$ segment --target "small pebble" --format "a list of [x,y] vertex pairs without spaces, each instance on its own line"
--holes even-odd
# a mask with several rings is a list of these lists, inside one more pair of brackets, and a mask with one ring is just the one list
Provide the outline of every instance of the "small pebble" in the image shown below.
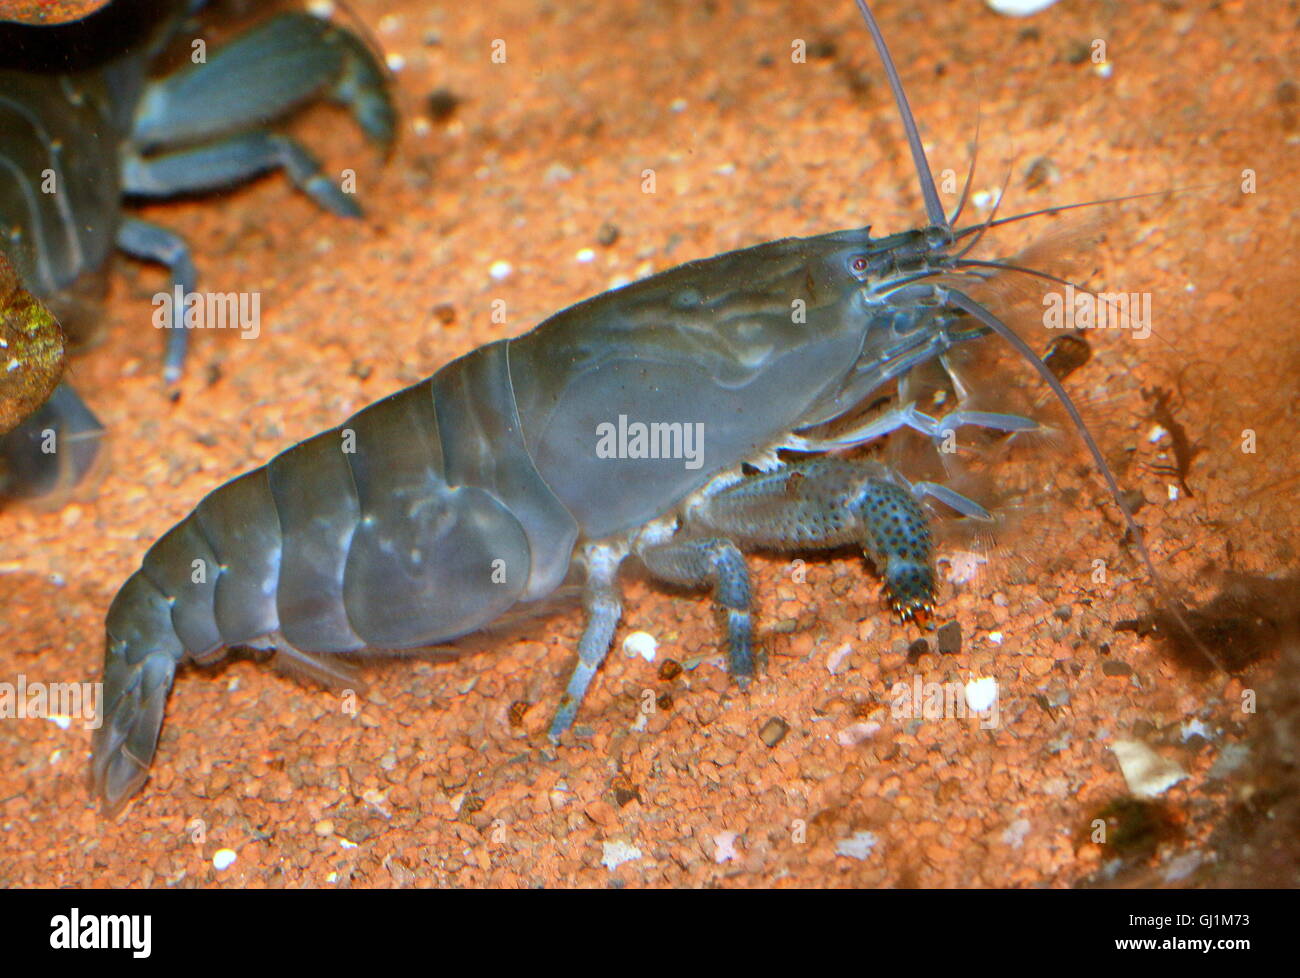
[[566,182],[572,178],[574,174],[572,169],[564,164],[558,161],[551,164],[546,170],[543,175],[543,183],[550,185]]
[[463,100],[448,88],[440,88],[430,93],[426,101],[426,106],[433,120],[439,122],[444,122],[452,117]]
[[1224,779],[1238,770],[1249,760],[1251,752],[1250,745],[1243,743],[1232,743],[1224,747],[1207,772],[1206,777],[1212,780]]
[[603,853],[601,862],[608,869],[612,871],[624,863],[642,858],[642,851],[635,846],[619,840],[604,842],[602,846]]
[[1010,824],[1003,832],[1001,837],[1003,842],[1015,849],[1020,849],[1031,828],[1031,824],[1029,820],[1021,818]]
[[848,747],[856,745],[874,736],[880,729],[880,724],[869,721],[862,721],[853,724],[837,733],[837,742],[842,746]]
[[735,844],[738,838],[738,834],[734,832],[723,832],[712,837],[715,845],[714,860],[715,864],[720,864],[737,859],[738,854],[735,848]]
[[1119,762],[1121,772],[1131,793],[1138,798],[1153,799],[1163,794],[1171,787],[1188,777],[1187,773],[1176,763],[1161,756],[1141,741],[1131,740],[1117,740],[1111,748]]
[[960,653],[962,646],[962,634],[960,624],[954,621],[946,624],[939,628],[936,634],[936,643],[939,654],[944,655],[955,655]]
[[759,736],[763,743],[770,748],[777,746],[784,738],[790,729],[788,724],[779,717],[771,717],[762,727],[759,732]]
[[852,645],[849,643],[845,643],[829,654],[827,660],[827,669],[830,674],[835,675],[839,675],[843,670],[843,665],[852,653]]
[[1060,179],[1060,171],[1051,160],[1045,157],[1038,157],[1028,166],[1024,182],[1025,189],[1032,190],[1049,183],[1056,184]]
[[237,860],[237,855],[234,850],[227,848],[223,848],[218,850],[213,854],[212,863],[215,869],[222,871],[230,867]]
[[668,681],[674,679],[682,673],[682,665],[675,659],[667,658],[659,665],[658,676],[659,680]]
[[604,222],[600,227],[597,234],[597,243],[604,247],[612,246],[618,240],[620,233],[619,228],[611,222]]
[[860,831],[847,838],[839,840],[834,848],[837,854],[861,861],[867,859],[874,849],[878,842],[877,836],[869,831]]
[[1179,882],[1194,873],[1201,865],[1204,860],[1200,853],[1195,850],[1182,854],[1170,860],[1164,871],[1164,881],[1171,884]]
[[915,664],[923,656],[929,653],[930,649],[928,641],[924,638],[919,638],[910,644],[908,649],[907,662],[910,664]]

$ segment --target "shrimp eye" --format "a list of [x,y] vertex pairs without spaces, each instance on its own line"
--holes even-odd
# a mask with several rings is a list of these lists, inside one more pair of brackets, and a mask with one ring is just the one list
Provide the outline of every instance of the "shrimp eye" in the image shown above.
[[850,267],[854,272],[859,273],[866,271],[868,264],[867,258],[863,256],[856,256],[851,260]]

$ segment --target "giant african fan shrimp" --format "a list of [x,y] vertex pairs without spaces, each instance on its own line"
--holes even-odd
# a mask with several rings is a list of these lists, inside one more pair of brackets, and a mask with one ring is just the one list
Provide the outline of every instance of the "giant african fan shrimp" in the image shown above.
[[[424,647],[456,640],[554,594],[573,576],[582,580],[585,621],[575,668],[549,728],[553,740],[565,736],[610,645],[622,611],[617,578],[622,562],[635,556],[657,580],[710,589],[725,623],[730,672],[742,685],[756,670],[745,551],[759,548],[799,552],[857,544],[873,560],[900,615],[921,615],[934,600],[933,548],[925,507],[936,503],[972,520],[988,518],[985,506],[939,481],[911,481],[888,464],[837,453],[909,428],[931,438],[964,426],[1012,435],[1036,429],[1036,420],[962,405],[935,419],[908,402],[864,421],[859,407],[919,366],[979,337],[1000,338],[1029,363],[1066,410],[1149,566],[1141,533],[1096,442],[1057,376],[999,316],[968,294],[967,283],[992,267],[967,255],[988,230],[1015,218],[990,219],[964,228],[944,213],[898,73],[867,4],[858,0],[904,125],[925,204],[926,226],[877,238],[865,227],[770,242],[679,266],[564,309],[523,335],[485,345],[213,491],[154,545],[114,599],[106,620],[105,721],[94,737],[93,789],[112,810],[133,795],[147,778],[177,665],[214,660],[235,645],[271,646],[291,657]],[[688,466],[682,449],[697,424],[707,430]],[[627,449],[615,464],[602,447],[609,437]]]

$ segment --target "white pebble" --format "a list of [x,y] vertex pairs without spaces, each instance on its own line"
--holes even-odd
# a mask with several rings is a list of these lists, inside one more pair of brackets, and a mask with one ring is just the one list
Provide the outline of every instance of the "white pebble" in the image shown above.
[[1003,842],[1014,849],[1018,849],[1022,847],[1024,840],[1031,828],[1029,820],[1021,818],[1015,821],[1004,830],[1001,837]]
[[565,182],[571,179],[574,175],[572,169],[560,162],[554,162],[548,167],[543,176],[543,182],[547,184],[555,184]]
[[612,871],[624,863],[642,858],[642,851],[635,846],[621,841],[605,841],[602,846],[603,854],[601,862],[608,869]]
[[842,670],[842,666],[844,662],[851,654],[853,650],[851,644],[846,642],[837,649],[831,652],[828,656],[826,665],[829,673],[833,675],[838,675]]
[[988,710],[997,702],[998,694],[998,685],[996,679],[989,677],[982,677],[977,679],[972,679],[965,684],[964,693],[968,707],[976,713],[982,713]]
[[404,56],[398,53],[394,52],[386,55],[385,61],[389,69],[394,72],[401,71],[405,66],[406,62]]
[[734,847],[739,835],[735,832],[723,832],[713,836],[713,840],[715,845],[714,862],[719,865],[737,859],[739,855]]
[[656,639],[650,634],[644,631],[636,631],[627,635],[623,643],[623,651],[630,659],[639,656],[648,662],[654,661],[657,651],[658,644]]
[[1171,859],[1164,869],[1164,882],[1169,883],[1178,883],[1196,871],[1204,860],[1202,855],[1196,851],[1191,851]]
[[1001,645],[1003,641],[1003,634],[999,631],[993,631],[988,634],[988,639],[992,644]]
[[849,747],[854,746],[874,736],[880,729],[880,724],[869,721],[862,721],[853,724],[837,733],[837,742],[842,746]]
[[593,261],[595,257],[595,253],[593,249],[589,248],[583,248],[576,253],[575,260],[580,263],[589,263]]
[[1007,16],[1018,17],[1026,17],[1040,12],[1047,9],[1058,1],[1056,0],[986,0],[987,5],[994,11]]
[[1152,444],[1156,443],[1167,434],[1166,429],[1157,424],[1153,426],[1148,434],[1148,442]]
[[873,833],[865,830],[857,832],[852,836],[838,841],[835,847],[836,854],[862,861],[868,858],[877,844],[879,838]]
[[237,855],[234,850],[227,848],[217,850],[213,855],[212,862],[215,869],[222,871],[230,867],[237,860]]
[[488,272],[492,278],[499,281],[508,277],[513,272],[512,265],[507,261],[503,260],[499,260],[492,263]]

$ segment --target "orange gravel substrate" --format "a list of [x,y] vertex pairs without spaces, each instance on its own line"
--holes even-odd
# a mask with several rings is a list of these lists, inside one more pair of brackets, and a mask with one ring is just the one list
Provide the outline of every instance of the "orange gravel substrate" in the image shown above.
[[[727,679],[708,602],[630,580],[617,642],[578,719],[584,734],[552,749],[543,735],[572,663],[581,621],[565,610],[454,661],[375,665],[356,704],[244,657],[178,674],[150,783],[117,822],[101,817],[85,790],[90,733],[41,718],[0,721],[0,886],[1075,886],[1104,872],[1146,870],[1156,882],[1195,882],[1234,790],[1224,770],[1266,715],[1241,709],[1275,669],[1275,643],[1261,642],[1237,677],[1189,668],[1131,622],[1148,612],[1154,593],[1082,454],[1057,470],[1045,532],[1003,542],[972,582],[945,581],[933,624],[958,623],[961,651],[939,656],[934,634],[885,613],[871,569],[850,554],[806,564],[754,557],[755,611],[771,665],[746,695]],[[109,469],[87,497],[56,511],[10,508],[0,514],[0,682],[79,682],[99,677],[106,607],[149,545],[213,487],[484,342],[522,332],[565,305],[658,269],[764,240],[864,224],[885,232],[916,225],[923,210],[899,125],[866,31],[846,2],[570,3],[351,0],[392,61],[404,118],[399,146],[385,166],[338,110],[318,108],[293,127],[335,170],[354,168],[368,221],[350,224],[318,211],[278,175],[218,199],[150,206],[143,215],[182,232],[194,247],[204,289],[261,292],[262,336],[197,334],[179,403],[163,399],[149,297],[165,285],[157,270],[121,263],[101,345],[74,364],[73,380],[113,432]],[[1296,575],[1298,230],[1295,12],[1286,3],[1066,1],[1029,20],[1005,19],[978,3],[882,3],[878,10],[937,172],[965,173],[977,109],[981,115],[978,217],[1011,167],[1006,213],[1115,195],[1216,183],[1217,187],[1107,208],[1107,234],[1084,273],[1104,289],[1152,293],[1154,334],[1093,336],[1094,360],[1069,380],[1079,400],[1110,410],[1102,435],[1124,485],[1145,500],[1139,514],[1158,566],[1194,604],[1211,600],[1227,574]],[[1111,745],[1142,740],[1188,774],[1144,812],[1161,830],[1137,845],[1093,841],[1093,819],[1111,817],[1129,793]],[[919,682],[996,678],[1001,722],[894,718],[889,690]],[[1185,491],[1170,491],[1171,435],[1158,436],[1144,388],[1171,391],[1174,416],[1195,448]],[[1003,256],[1055,224],[1050,220],[997,235]],[[634,630],[658,639],[655,662],[620,651]],[[442,87],[461,99],[447,114],[428,101]],[[808,41],[807,64],[791,63],[793,40]],[[656,171],[657,193],[640,192],[644,169]],[[694,667],[666,680],[665,658]],[[494,39],[505,40],[506,63],[492,63]]]

